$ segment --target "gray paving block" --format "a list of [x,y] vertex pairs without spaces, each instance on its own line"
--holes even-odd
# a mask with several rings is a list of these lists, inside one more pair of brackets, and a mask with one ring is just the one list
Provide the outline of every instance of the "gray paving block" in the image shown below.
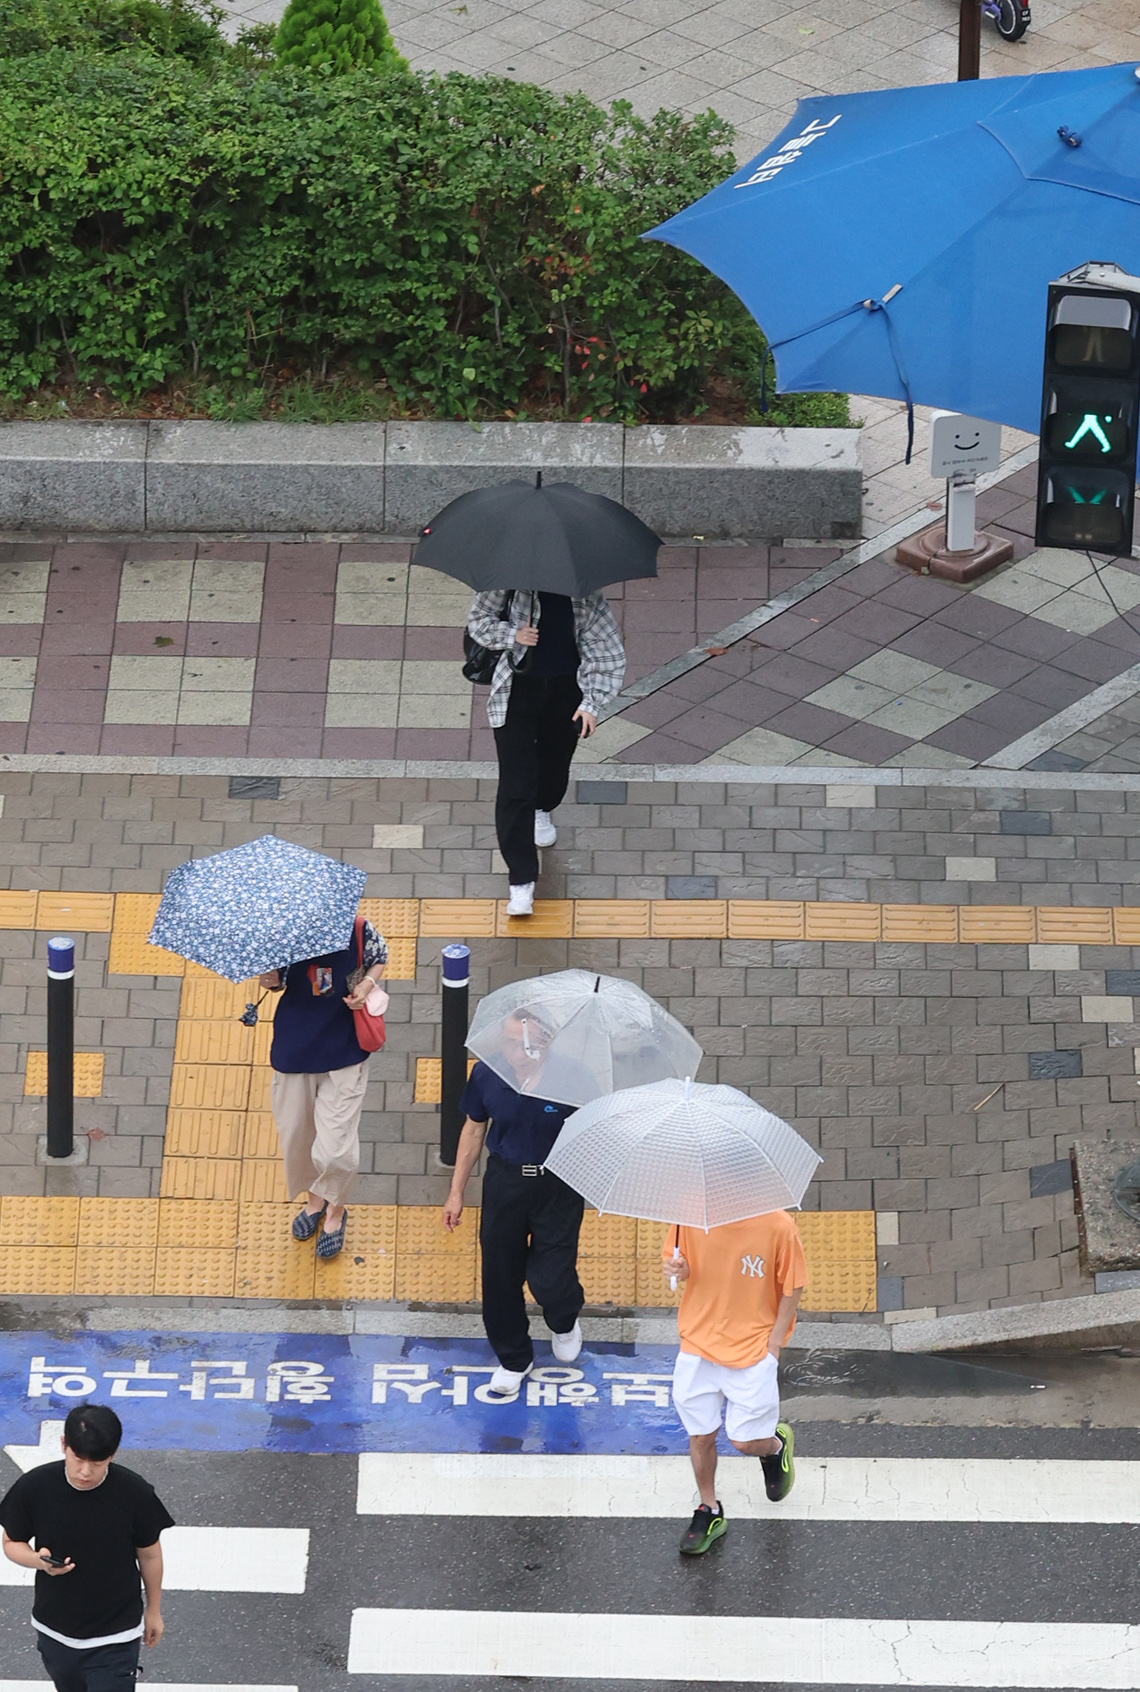
[[1059,1193],[1071,1191],[1073,1185],[1071,1159],[1067,1156],[1047,1164],[1031,1166],[1029,1172],[1031,1198],[1037,1198]]
[[665,898],[670,899],[693,900],[709,900],[716,899],[718,895],[718,883],[716,875],[682,874],[666,875]]
[[1006,835],[1041,836],[1051,834],[1053,830],[1053,818],[1049,811],[1015,810],[1003,810],[1000,814],[1001,832]]
[[1082,1051],[1076,1050],[1033,1051],[1028,1053],[1028,1077],[1030,1081],[1057,1079],[1068,1079],[1080,1077],[1083,1072]]

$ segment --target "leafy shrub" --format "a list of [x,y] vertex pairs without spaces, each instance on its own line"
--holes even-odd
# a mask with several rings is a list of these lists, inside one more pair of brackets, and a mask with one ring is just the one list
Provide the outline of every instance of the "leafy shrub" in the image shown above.
[[275,35],[276,58],[283,64],[341,74],[357,69],[406,68],[406,63],[394,46],[378,0],[290,0]]
[[[730,127],[710,113],[690,121],[671,111],[643,121],[621,104],[607,114],[587,100],[497,78],[424,77],[399,69],[320,76],[279,67],[257,72],[225,57],[203,72],[176,56],[77,56],[57,49],[0,65],[0,393],[20,397],[55,382],[105,387],[127,401],[177,379],[257,388],[335,373],[384,386],[396,409],[447,416],[548,415],[665,419],[697,413],[711,385],[754,394],[766,347],[750,315],[713,275],[678,250],[637,237],[722,179],[733,166]],[[796,402],[782,401],[768,421],[794,421]]]
[[113,53],[142,49],[161,55],[180,57],[200,66],[222,58],[228,45],[219,27],[226,13],[211,0],[0,0],[0,58],[6,59],[44,52],[56,45],[90,53]]

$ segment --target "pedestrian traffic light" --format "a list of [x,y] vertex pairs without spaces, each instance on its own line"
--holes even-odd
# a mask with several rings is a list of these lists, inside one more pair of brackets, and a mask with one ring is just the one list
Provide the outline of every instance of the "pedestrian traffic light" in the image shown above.
[[1089,263],[1049,286],[1048,296],[1036,527],[1036,545],[1090,549],[1117,556],[1131,554],[1140,391],[1140,280],[1113,264]]

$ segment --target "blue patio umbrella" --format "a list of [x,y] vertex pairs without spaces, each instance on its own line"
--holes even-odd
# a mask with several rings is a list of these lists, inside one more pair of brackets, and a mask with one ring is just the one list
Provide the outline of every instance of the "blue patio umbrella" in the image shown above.
[[813,98],[800,102],[793,120],[770,147],[723,184],[647,234],[687,251],[725,281],[754,315],[773,348],[779,392],[834,390],[896,398],[984,417],[1036,433],[1039,428],[1047,283],[1092,258],[1140,273],[1140,74],[1129,65]]
[[301,959],[318,957],[345,948],[351,940],[356,911],[367,878],[364,871],[268,834],[230,850],[182,864],[169,875],[150,936],[150,943],[189,959],[236,982]]

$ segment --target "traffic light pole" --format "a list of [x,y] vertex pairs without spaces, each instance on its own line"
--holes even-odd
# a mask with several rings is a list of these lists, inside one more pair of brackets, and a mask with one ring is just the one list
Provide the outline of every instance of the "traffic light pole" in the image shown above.
[[960,0],[957,81],[980,79],[981,25],[981,9],[980,0]]

